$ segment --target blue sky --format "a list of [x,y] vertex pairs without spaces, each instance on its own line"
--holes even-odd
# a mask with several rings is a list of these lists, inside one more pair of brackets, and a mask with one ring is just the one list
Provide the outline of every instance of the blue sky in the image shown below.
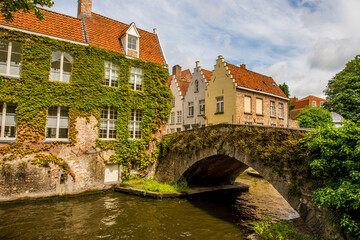
[[[346,63],[360,53],[360,16],[358,12],[360,8],[360,1],[354,0],[221,0],[93,0],[93,12],[127,23],[135,22],[137,27],[149,31],[157,28],[171,71],[173,65],[179,64],[185,69],[195,67],[195,61],[199,60],[202,67],[211,71],[218,55],[222,55],[226,61],[236,65],[246,64],[248,69],[273,77],[278,84],[284,82],[289,85],[291,95],[301,98],[310,95],[324,97],[323,91],[329,79],[344,68]],[[50,10],[77,17],[77,0],[54,0],[55,4]]]

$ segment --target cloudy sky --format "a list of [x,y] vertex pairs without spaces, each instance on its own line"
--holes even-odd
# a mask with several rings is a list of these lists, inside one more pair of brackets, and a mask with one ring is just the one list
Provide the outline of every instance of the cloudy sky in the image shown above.
[[[93,0],[93,12],[127,23],[135,22],[137,27],[148,31],[157,28],[170,68],[174,65],[179,64],[184,68],[194,69],[195,61],[199,60],[202,67],[211,71],[218,55],[222,55],[226,61],[237,65],[245,63],[248,69],[273,77],[278,84],[284,82],[289,85],[291,96],[302,97],[309,95],[324,97],[323,91],[327,84],[328,80],[345,67],[346,63],[360,53],[360,1],[356,0],[207,0]],[[51,10],[72,16],[77,16],[77,0],[54,0],[55,3]]]

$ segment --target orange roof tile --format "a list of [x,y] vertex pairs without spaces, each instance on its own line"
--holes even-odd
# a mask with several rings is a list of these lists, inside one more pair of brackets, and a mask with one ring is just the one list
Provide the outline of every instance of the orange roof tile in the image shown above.
[[181,81],[177,81],[179,87],[181,92],[182,97],[185,97],[186,93],[190,83],[189,82],[180,80]]
[[318,107],[322,106],[320,104],[320,102],[326,102],[326,99],[321,98],[313,96],[308,96],[299,100],[294,101],[294,98],[292,98],[292,100],[290,104],[296,106],[292,109],[294,110],[297,109],[301,109],[308,106],[312,106],[312,101],[316,101],[316,106]]
[[202,69],[202,72],[205,78],[205,79],[207,82],[208,84],[210,81],[210,79],[212,75],[212,71],[206,70],[207,69]]
[[73,17],[61,14],[44,9],[41,9],[42,13],[43,13],[45,18],[44,20],[40,20],[32,13],[28,13],[20,11],[13,13],[14,18],[14,22],[8,22],[2,17],[0,17],[0,24],[21,29],[35,32],[52,36],[66,39],[81,42],[85,42],[82,26],[81,20]]
[[[128,29],[129,25],[120,22],[97,14],[92,12],[92,18],[86,17],[84,19],[84,24],[87,32],[88,42],[92,45],[98,46],[106,49],[114,51],[123,53],[119,38],[123,32],[123,31]],[[149,61],[164,65],[164,62],[160,48],[156,35],[152,33],[139,29],[137,29],[140,35],[139,58]]]
[[254,72],[242,67],[238,67],[229,63],[225,62],[234,78],[238,86],[260,91],[268,93],[287,98],[286,96],[278,86],[274,80],[270,77]]

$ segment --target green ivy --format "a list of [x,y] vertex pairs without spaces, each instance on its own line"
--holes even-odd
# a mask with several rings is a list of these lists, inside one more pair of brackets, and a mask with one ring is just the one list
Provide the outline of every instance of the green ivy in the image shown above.
[[[21,32],[1,29],[0,39],[21,42],[22,46],[21,75],[19,79],[15,78],[0,77],[0,101],[13,103],[17,104],[17,142],[8,144],[0,149],[0,153],[8,155],[2,162],[29,154],[48,151],[56,145],[65,143],[55,142],[48,144],[44,144],[45,136],[45,129],[47,118],[47,109],[52,106],[60,106],[69,107],[69,135],[70,145],[74,145],[76,141],[76,130],[75,121],[77,117],[86,117],[95,116],[99,121],[101,112],[104,107],[114,107],[118,110],[116,130],[118,139],[111,141],[97,140],[96,146],[105,149],[114,149],[116,153],[110,160],[115,163],[120,163],[130,168],[130,161],[140,162],[141,170],[145,170],[149,164],[153,163],[154,159],[148,151],[152,138],[152,134],[158,130],[160,125],[166,123],[171,110],[171,91],[166,85],[169,75],[168,70],[161,65],[139,59],[129,59],[124,54],[92,46],[85,46],[68,42],[55,40],[39,36],[26,34]],[[71,54],[73,58],[71,77],[71,83],[49,81],[52,53],[54,51],[63,51]],[[104,81],[105,59],[115,62],[120,65],[119,76],[119,87],[110,87],[102,85]],[[128,125],[131,109],[142,111],[142,140],[129,140],[130,135]],[[129,84],[131,66],[143,68],[143,91],[132,91]]]

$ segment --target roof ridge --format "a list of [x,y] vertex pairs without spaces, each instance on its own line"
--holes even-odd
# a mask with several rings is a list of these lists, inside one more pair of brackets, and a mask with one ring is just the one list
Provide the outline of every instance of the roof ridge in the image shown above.
[[[124,24],[128,26],[129,27],[130,27],[131,23],[129,24],[113,19],[109,17],[104,16],[94,12],[93,12],[90,14],[94,14],[100,17],[105,18],[109,20]],[[154,33],[146,30],[141,29],[141,28],[136,27],[137,29],[151,34],[155,35]]]
[[250,72],[256,74],[269,78],[273,78],[270,76],[269,76],[253,71],[246,68],[243,68],[239,66],[237,66],[233,64],[229,63],[225,61],[225,63],[233,66],[239,69],[245,70]]
[[82,20],[76,17],[61,13],[57,12],[47,9],[39,7],[39,10],[40,8],[43,12],[43,10],[49,12],[60,15],[71,18],[76,19],[80,21]]

